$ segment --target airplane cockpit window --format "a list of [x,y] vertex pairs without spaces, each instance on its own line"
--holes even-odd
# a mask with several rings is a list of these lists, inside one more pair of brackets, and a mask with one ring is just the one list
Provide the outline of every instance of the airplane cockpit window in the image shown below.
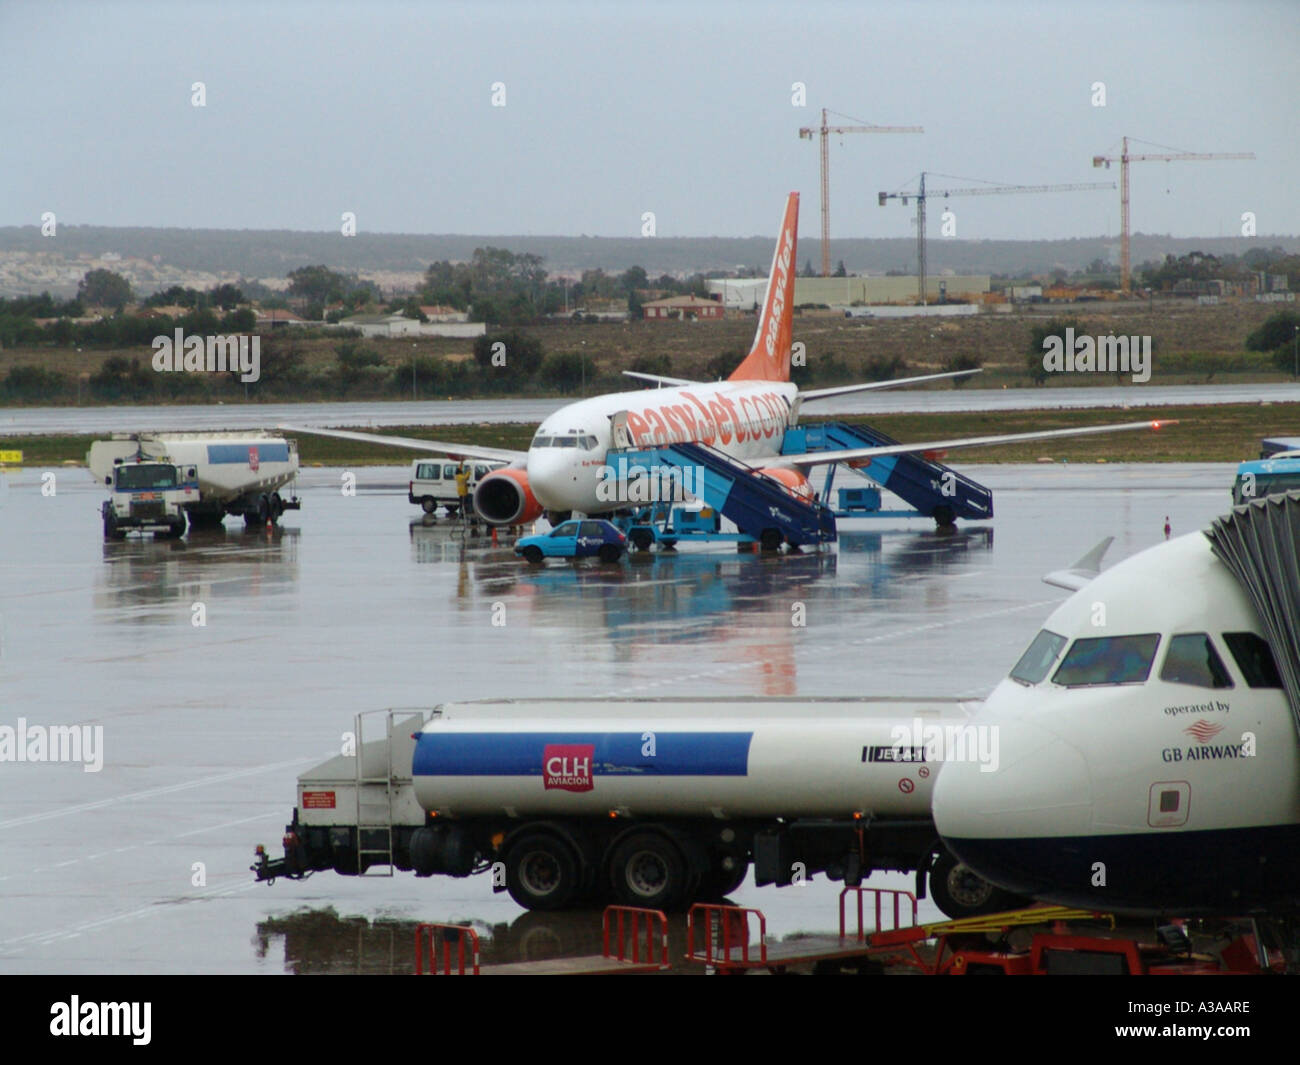
[[1161,681],[1187,684],[1216,689],[1233,687],[1233,681],[1207,633],[1178,634],[1172,637],[1160,673]]
[[1250,688],[1279,688],[1283,687],[1270,646],[1264,639],[1252,632],[1223,633],[1223,638]]
[[1030,686],[1040,683],[1045,677],[1067,641],[1065,637],[1044,629],[1040,631],[1010,673],[1011,678],[1023,684]]
[[530,449],[551,447],[551,437],[540,432],[535,435],[530,445]]
[[578,445],[578,437],[573,435],[558,437],[554,437],[552,441],[552,446],[562,448],[576,448]]
[[596,449],[598,445],[598,441],[596,437],[591,435],[585,435],[579,438],[579,446],[585,450],[592,450]]
[[1144,683],[1148,677],[1160,638],[1158,634],[1076,639],[1051,680],[1055,684],[1068,687]]

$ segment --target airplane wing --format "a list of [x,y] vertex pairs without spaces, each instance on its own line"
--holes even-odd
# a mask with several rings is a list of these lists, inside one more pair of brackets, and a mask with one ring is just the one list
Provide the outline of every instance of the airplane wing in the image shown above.
[[802,391],[798,394],[798,399],[803,402],[863,391],[892,388],[942,379],[965,377],[982,372],[979,368],[953,372],[949,372],[906,378],[863,383]]
[[768,465],[810,468],[835,462],[847,462],[908,453],[945,451],[965,447],[992,445],[1143,429],[1158,430],[1166,426],[1178,424],[1177,420],[1147,421],[1055,430],[1048,430],[906,444],[886,445],[875,447],[821,451],[804,454],[786,455],[770,461]]
[[444,455],[454,459],[473,458],[514,463],[521,463],[528,457],[526,452],[513,450],[422,439],[362,433],[350,431],[281,424],[276,428],[293,433],[304,433]]
[[687,379],[627,370],[623,370],[624,375],[656,383],[660,385],[679,386],[695,385],[705,383],[699,381]]
[[1099,575],[1101,560],[1113,541],[1114,536],[1107,536],[1069,568],[1048,573],[1041,579],[1047,584],[1073,591],[1079,590]]

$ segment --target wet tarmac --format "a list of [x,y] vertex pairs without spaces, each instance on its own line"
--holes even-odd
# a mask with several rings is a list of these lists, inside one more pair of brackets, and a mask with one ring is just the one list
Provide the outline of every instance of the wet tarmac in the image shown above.
[[[996,521],[940,536],[928,520],[842,523],[837,550],[768,559],[722,547],[604,564],[553,562],[536,569],[445,519],[429,523],[406,501],[404,468],[359,469],[357,494],[343,495],[342,469],[310,469],[300,481],[304,507],[276,531],[237,528],[175,540],[102,542],[98,509],[103,494],[84,469],[24,470],[5,475],[0,495],[0,726],[102,726],[102,769],[76,763],[0,762],[0,973],[411,971],[415,921],[473,922],[482,935],[485,962],[598,950],[599,916],[526,914],[482,878],[344,877],[324,871],[305,881],[256,885],[248,869],[257,842],[278,854],[299,771],[333,754],[357,711],[465,699],[538,695],[984,695],[1010,667],[1063,593],[1040,583],[1042,573],[1070,564],[1105,535],[1115,534],[1112,561],[1161,540],[1167,515],[1176,534],[1202,527],[1228,507],[1233,465],[963,466],[995,491]],[[732,899],[764,910],[772,938],[836,927],[838,885],[818,878],[803,888],[741,888]],[[872,886],[911,887],[910,875],[872,877]],[[805,604],[805,627],[791,625],[793,604]],[[494,604],[504,604],[506,625],[492,625]],[[922,919],[939,916],[925,899]]]
[[[309,426],[385,427],[393,425],[539,422],[566,402],[555,398],[471,400],[193,405],[189,406],[29,407],[0,410],[0,438],[31,434],[129,432],[268,428],[284,423]],[[1104,407],[1114,408],[1237,403],[1300,403],[1300,384],[1277,382],[1261,384],[1143,385],[1002,389],[931,389],[919,388],[865,392],[818,401],[806,410],[813,415],[854,415],[885,413]]]

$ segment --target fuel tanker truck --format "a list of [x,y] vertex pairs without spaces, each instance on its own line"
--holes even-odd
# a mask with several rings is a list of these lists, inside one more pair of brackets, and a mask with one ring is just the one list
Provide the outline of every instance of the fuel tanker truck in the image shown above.
[[[261,882],[331,870],[346,875],[407,869],[419,877],[488,875],[495,891],[506,891],[526,909],[552,910],[617,902],[669,910],[723,897],[738,888],[752,865],[757,886],[801,883],[818,874],[856,886],[874,870],[915,871],[919,896],[928,885],[938,906],[953,918],[1011,908],[1021,901],[981,880],[942,848],[930,815],[930,796],[941,762],[958,757],[997,759],[970,718],[979,703],[952,699],[754,699],[742,701],[707,699],[583,700],[536,699],[444,704],[431,710],[369,711],[358,716],[340,754],[299,775],[297,806],[283,838],[284,857],[272,859],[260,845],[252,869]],[[384,736],[367,742],[362,732],[367,721]]]
[[114,434],[110,439],[93,442],[86,461],[94,477],[109,488],[110,496],[101,507],[105,539],[122,539],[128,531],[154,531],[178,538],[190,526],[217,525],[228,515],[242,516],[247,526],[278,522],[282,512],[302,506],[297,496],[283,496],[279,490],[295,480],[299,468],[297,442],[269,432],[198,433]]

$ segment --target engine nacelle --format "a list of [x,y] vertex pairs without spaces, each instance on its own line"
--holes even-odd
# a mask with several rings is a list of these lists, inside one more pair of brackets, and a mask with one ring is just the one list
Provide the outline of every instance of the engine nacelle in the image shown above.
[[797,469],[785,468],[761,468],[759,472],[774,480],[779,482],[796,498],[809,502],[814,500],[815,494],[805,475]]
[[532,493],[525,470],[513,468],[495,470],[479,481],[474,493],[473,500],[476,513],[488,523],[494,525],[515,525],[534,521],[542,515],[543,509]]

